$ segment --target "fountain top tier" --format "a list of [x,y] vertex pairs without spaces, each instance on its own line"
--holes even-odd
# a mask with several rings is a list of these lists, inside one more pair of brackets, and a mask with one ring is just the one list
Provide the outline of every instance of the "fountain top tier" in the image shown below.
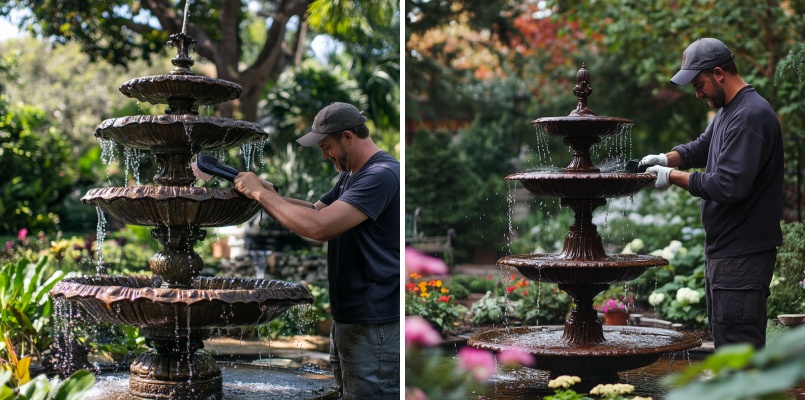
[[233,100],[239,97],[242,92],[242,87],[235,83],[223,80],[196,75],[189,68],[195,63],[188,54],[192,47],[197,41],[183,32],[169,36],[168,44],[177,48],[179,54],[171,60],[175,67],[169,74],[137,78],[124,82],[119,90],[126,96],[154,104],[169,104],[168,114],[198,114],[195,108],[199,105],[214,105]]
[[570,146],[574,151],[572,162],[564,170],[568,172],[599,172],[590,159],[589,149],[595,144],[599,143],[601,138],[621,133],[625,127],[633,125],[632,121],[624,118],[596,116],[587,104],[587,99],[592,93],[591,79],[585,65],[584,63],[577,73],[577,82],[573,89],[573,93],[578,99],[577,107],[567,117],[549,117],[539,118],[531,122],[534,126],[543,130],[549,135],[563,137],[564,143]]

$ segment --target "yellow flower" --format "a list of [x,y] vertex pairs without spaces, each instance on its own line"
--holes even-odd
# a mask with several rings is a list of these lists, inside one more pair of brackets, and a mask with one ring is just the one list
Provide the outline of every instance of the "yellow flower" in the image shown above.
[[646,397],[636,396],[631,399],[633,400],[653,400],[653,398],[651,397]]
[[599,395],[606,396],[604,395],[621,394],[626,394],[630,393],[634,391],[634,386],[627,384],[619,384],[600,384],[593,388],[590,392],[590,394]]
[[444,294],[449,293],[449,290],[443,287],[440,291]]
[[558,388],[563,388],[567,389],[574,384],[579,382],[582,380],[577,376],[562,375],[548,382],[548,387],[554,389]]
[[420,292],[420,297],[427,298],[429,298],[430,294],[426,292],[422,292],[421,294]]

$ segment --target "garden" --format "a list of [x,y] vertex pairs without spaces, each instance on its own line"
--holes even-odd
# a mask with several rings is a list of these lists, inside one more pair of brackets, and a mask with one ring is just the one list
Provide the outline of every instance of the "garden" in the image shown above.
[[[198,38],[215,38],[191,51],[195,73],[235,81],[245,88],[238,101],[198,107],[200,117],[221,117],[258,122],[271,139],[219,151],[218,159],[241,170],[250,170],[278,184],[284,195],[313,202],[331,187],[337,174],[330,162],[322,162],[319,151],[294,147],[294,140],[308,131],[315,114],[333,101],[348,102],[365,111],[375,144],[400,159],[398,4],[390,2],[324,4],[317,2],[242,2],[242,12],[222,12],[223,4],[173,2],[177,9],[126,1],[98,2],[91,7],[73,2],[32,2],[25,0],[0,4],[0,16],[21,30],[15,37],[0,39],[0,216],[0,377],[0,399],[83,399],[96,382],[96,373],[128,369],[134,358],[151,347],[138,327],[89,321],[86,311],[70,302],[54,301],[48,293],[63,280],[99,274],[118,276],[151,276],[152,256],[163,249],[150,226],[130,225],[81,200],[92,188],[147,186],[161,171],[155,155],[95,138],[92,133],[107,118],[166,113],[164,106],[125,98],[118,90],[123,82],[139,77],[165,74],[171,67],[168,35],[183,31],[181,6],[190,3],[188,32]],[[212,277],[256,276],[298,282],[309,289],[314,303],[294,307],[267,323],[243,328],[215,329],[206,351],[211,353],[232,343],[256,343],[223,358],[263,359],[263,353],[277,355],[302,353],[298,343],[315,347],[313,351],[326,354],[331,320],[323,246],[300,240],[282,241],[288,233],[260,212],[246,226],[233,230],[209,228],[193,248],[203,263],[202,275]],[[230,188],[230,183],[220,179],[192,184],[198,188]],[[311,361],[327,371],[329,365],[324,356],[310,360],[299,356],[298,365]],[[77,20],[93,22],[92,26],[74,25]],[[238,242],[241,255],[235,256],[234,242]],[[279,52],[284,56],[274,59],[268,56]]]
[[[406,179],[407,245],[445,262],[444,268],[429,269],[436,261],[407,263],[420,257],[406,257],[405,314],[422,329],[439,335],[420,334],[407,344],[406,382],[411,398],[493,398],[510,374],[496,377],[490,370],[507,368],[505,358],[528,364],[527,358],[496,353],[497,359],[462,347],[473,336],[496,328],[562,325],[574,307],[567,293],[552,284],[526,278],[515,268],[497,264],[500,259],[514,254],[560,254],[574,214],[557,199],[531,195],[520,179],[509,179],[510,174],[552,172],[568,165],[573,156],[567,142],[531,124],[541,118],[567,116],[579,101],[573,93],[578,70],[585,65],[593,87],[587,103],[597,116],[623,117],[635,122],[621,134],[592,148],[591,160],[603,170],[692,141],[715,115],[688,87],[676,87],[667,81],[679,68],[679,56],[687,44],[700,37],[720,37],[733,51],[741,76],[769,101],[778,114],[785,141],[784,217],[780,222],[784,238],[778,254],[768,302],[768,350],[726,349],[683,374],[667,398],[750,398],[791,393],[804,377],[788,356],[771,362],[769,356],[798,331],[782,324],[777,315],[803,313],[804,280],[802,199],[803,103],[797,94],[803,89],[803,45],[788,40],[803,13],[803,4],[734,2],[727,11],[704,3],[638,4],[605,3],[590,7],[558,1],[447,5],[416,1],[406,32]],[[676,187],[660,191],[647,188],[627,197],[611,199],[591,215],[609,256],[657,256],[668,260],[668,265],[649,268],[637,278],[610,285],[592,300],[601,322],[625,316],[627,326],[654,327],[693,334],[706,343],[712,342],[707,326],[704,286],[704,241],[699,199]],[[551,382],[553,398],[630,398],[641,394],[613,389],[591,395],[574,381]],[[450,248],[436,251],[421,244],[452,231]],[[711,371],[712,386],[690,383],[705,370]],[[752,374],[774,382],[768,386],[743,379]],[[764,15],[752,23],[739,15]],[[443,369],[464,371],[448,377]]]

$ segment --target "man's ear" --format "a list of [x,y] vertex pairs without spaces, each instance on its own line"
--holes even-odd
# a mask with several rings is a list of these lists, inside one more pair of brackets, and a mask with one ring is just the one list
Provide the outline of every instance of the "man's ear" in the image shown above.
[[354,138],[354,134],[352,131],[348,130],[344,130],[343,133],[343,137],[348,141],[352,140]]

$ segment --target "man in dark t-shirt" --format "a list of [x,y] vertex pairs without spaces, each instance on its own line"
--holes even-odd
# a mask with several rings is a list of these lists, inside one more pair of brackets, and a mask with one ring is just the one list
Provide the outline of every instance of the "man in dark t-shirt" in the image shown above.
[[327,241],[328,255],[328,274],[331,309],[334,320],[331,336],[330,359],[335,378],[344,399],[400,399],[400,339],[400,163],[374,144],[364,123],[366,119],[354,106],[344,103],[332,103],[317,114],[310,132],[296,141],[307,148],[315,144],[322,152],[322,159],[330,160],[341,174],[336,185],[314,204],[280,196],[270,183],[249,172],[240,173],[235,180],[235,188],[246,196],[259,202],[273,219],[299,235],[320,241]]
[[[674,184],[702,199],[701,212],[705,235],[706,275],[705,286],[709,323],[716,347],[732,343],[749,343],[759,348],[766,344],[766,304],[778,246],[783,243],[780,222],[782,216],[783,146],[781,129],[774,110],[738,73],[732,54],[723,42],[705,37],[696,41],[684,50],[681,69],[670,81],[677,85],[692,84],[698,98],[707,99],[709,105],[718,110],[714,119],[696,140],[674,147],[670,153],[645,156],[640,165],[652,165],[646,171],[657,173],[655,187],[662,189]],[[689,173],[680,170],[703,167],[706,171]]]

